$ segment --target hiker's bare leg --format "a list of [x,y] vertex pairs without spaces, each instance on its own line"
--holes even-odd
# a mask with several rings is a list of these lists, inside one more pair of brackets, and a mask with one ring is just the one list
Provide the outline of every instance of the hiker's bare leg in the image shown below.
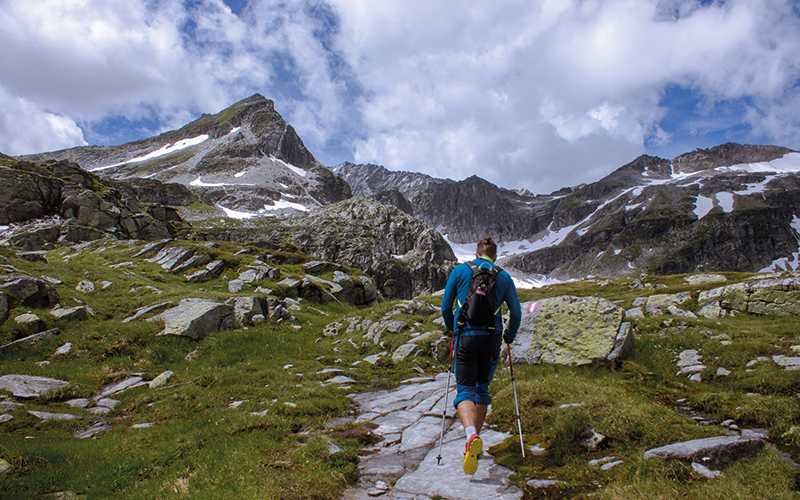
[[462,401],[457,408],[462,425],[465,429],[471,426],[476,427],[476,433],[479,434],[483,426],[488,409],[487,405],[477,404],[470,401]]
[[487,415],[488,407],[487,405],[477,404],[476,407],[476,426],[477,432],[479,435],[484,423],[486,415]]
[[458,403],[457,409],[462,425],[466,430],[469,427],[474,427],[478,430],[478,416],[477,405],[470,401],[464,401]]

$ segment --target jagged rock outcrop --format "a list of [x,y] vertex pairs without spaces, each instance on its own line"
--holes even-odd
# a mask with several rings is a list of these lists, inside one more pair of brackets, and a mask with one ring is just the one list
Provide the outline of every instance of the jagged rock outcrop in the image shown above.
[[60,301],[60,295],[56,289],[43,280],[24,275],[3,276],[4,283],[0,283],[0,289],[10,300],[9,307],[13,304],[19,304],[31,307],[53,307]]
[[205,228],[211,238],[237,241],[277,249],[293,247],[309,255],[345,266],[361,269],[374,280],[377,288],[384,297],[397,298],[409,298],[422,293],[430,293],[444,287],[450,271],[456,262],[452,250],[439,233],[431,229],[422,222],[395,208],[364,197],[357,197],[311,211],[309,214],[292,216],[280,221],[274,220],[247,228],[230,230],[226,229]]
[[[489,234],[499,241],[517,240],[536,233],[547,227],[548,220],[540,219],[540,215],[549,215],[546,210],[542,214],[538,205],[531,210],[531,200],[548,199],[552,197],[537,198],[523,192],[500,188],[476,176],[458,182],[448,179],[436,179],[424,174],[407,172],[392,172],[380,166],[369,164],[354,164],[346,162],[333,168],[334,172],[340,175],[351,185],[354,195],[370,196],[384,203],[396,206],[407,213],[412,214],[457,243],[473,243]],[[394,192],[398,191],[410,204],[410,210]]]
[[383,191],[371,196],[371,198],[383,204],[391,205],[399,209],[405,213],[413,216],[413,206],[399,190],[395,188],[387,191]]
[[[143,203],[135,194],[144,190],[134,188],[123,182],[104,182],[97,176],[83,170],[76,164],[67,161],[35,163],[25,161],[5,160],[5,164],[0,165],[0,181],[5,187],[0,193],[0,225],[15,224],[19,226],[9,240],[12,245],[28,250],[39,250],[57,245],[88,241],[105,237],[150,240],[166,238],[186,231],[188,226],[174,208],[156,203]],[[161,192],[180,192],[180,188],[165,188],[161,185]],[[49,216],[50,222],[39,222]],[[151,180],[150,186],[161,184]]]
[[330,169],[336,174],[342,177],[350,185],[354,195],[369,196],[394,190],[400,191],[407,200],[412,201],[421,193],[427,191],[431,186],[440,184],[449,185],[456,182],[448,179],[437,179],[425,174],[410,172],[392,172],[381,166],[370,164],[354,164],[347,161]]
[[734,143],[728,143],[707,149],[697,149],[691,152],[680,155],[672,161],[674,172],[684,174],[740,164],[748,164],[769,161],[779,158],[794,151],[788,148],[768,145],[749,145],[745,147]]
[[546,210],[542,213],[529,207],[530,199],[510,190],[502,189],[476,176],[472,176],[462,181],[450,184],[434,184],[413,199],[414,214],[432,227],[445,234],[455,243],[473,243],[488,235],[499,241],[520,240],[522,235],[533,235],[546,228],[550,220]]
[[[780,162],[772,166],[763,163],[778,159],[785,149],[727,145],[721,148],[732,155],[731,150],[739,150],[738,157],[760,162],[755,168],[710,167],[717,164],[692,163],[684,158],[680,168],[693,174],[673,175],[674,162],[650,157],[640,158],[597,183],[576,190],[561,201],[554,214],[553,225],[545,235],[553,244],[536,251],[515,256],[505,262],[508,269],[562,279],[588,275],[612,276],[638,273],[669,274],[703,271],[756,271],[764,269],[792,267],[800,236],[794,228],[796,213],[800,213],[800,179],[796,171],[781,171]],[[565,207],[576,215],[562,220],[558,216]],[[791,160],[796,163],[796,152]]]
[[752,314],[768,316],[800,316],[800,278],[774,278],[733,284],[700,293],[697,304],[704,306],[711,304],[715,305],[726,311],[746,312]]
[[139,191],[143,200],[172,205],[184,205],[190,199],[181,190],[151,185],[153,180],[180,184],[189,188],[209,204],[218,204],[228,209],[257,213],[276,213],[319,206],[349,198],[351,194],[349,184],[319,163],[307,149],[293,127],[286,123],[274,107],[274,102],[257,94],[240,101],[216,114],[206,114],[181,128],[148,139],[112,147],[89,146],[27,156],[22,158],[38,161],[51,159],[75,161],[87,170],[112,179],[138,179],[130,185]]

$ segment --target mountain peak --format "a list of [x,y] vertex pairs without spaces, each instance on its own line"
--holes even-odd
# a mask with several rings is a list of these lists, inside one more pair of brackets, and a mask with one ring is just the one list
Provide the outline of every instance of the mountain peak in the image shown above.
[[87,170],[115,179],[142,178],[178,183],[192,188],[209,202],[225,208],[233,216],[251,217],[260,214],[272,214],[295,210],[304,210],[350,197],[349,186],[319,163],[307,149],[296,132],[275,109],[274,102],[257,93],[213,114],[206,114],[176,130],[169,131],[148,139],[106,148],[86,147],[31,156],[30,160],[64,159],[74,161]]
[[211,138],[215,138],[225,136],[235,128],[256,121],[264,126],[253,131],[258,136],[267,129],[276,126],[286,128],[287,124],[274,108],[274,102],[257,93],[247,98],[241,100],[215,114],[204,114],[199,118],[177,130],[166,132],[158,137],[171,142],[206,134]]

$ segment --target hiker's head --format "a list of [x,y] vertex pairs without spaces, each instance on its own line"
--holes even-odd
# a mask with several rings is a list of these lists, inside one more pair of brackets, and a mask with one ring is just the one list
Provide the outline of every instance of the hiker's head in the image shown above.
[[491,258],[493,261],[496,257],[497,249],[497,245],[493,242],[492,238],[487,236],[477,243],[477,247],[476,254],[478,257],[485,256]]

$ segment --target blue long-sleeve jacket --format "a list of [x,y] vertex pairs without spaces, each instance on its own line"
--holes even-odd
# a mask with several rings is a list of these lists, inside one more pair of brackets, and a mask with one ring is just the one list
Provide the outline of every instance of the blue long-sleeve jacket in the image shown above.
[[[455,319],[459,315],[462,304],[467,300],[472,274],[470,267],[464,262],[451,271],[445,290],[441,306],[441,313],[448,330],[455,331]],[[509,274],[503,270],[497,276],[495,286],[495,303],[498,307],[504,301],[510,310],[510,318],[508,328],[505,333],[509,342],[513,341],[519,329],[521,318],[521,308],[514,283]],[[488,333],[488,329],[484,326],[472,327],[468,323],[462,331],[472,331],[476,333]],[[494,265],[489,259],[477,258],[473,262],[480,267],[493,267]],[[499,312],[495,317],[495,323],[496,333],[503,332],[502,316]]]

